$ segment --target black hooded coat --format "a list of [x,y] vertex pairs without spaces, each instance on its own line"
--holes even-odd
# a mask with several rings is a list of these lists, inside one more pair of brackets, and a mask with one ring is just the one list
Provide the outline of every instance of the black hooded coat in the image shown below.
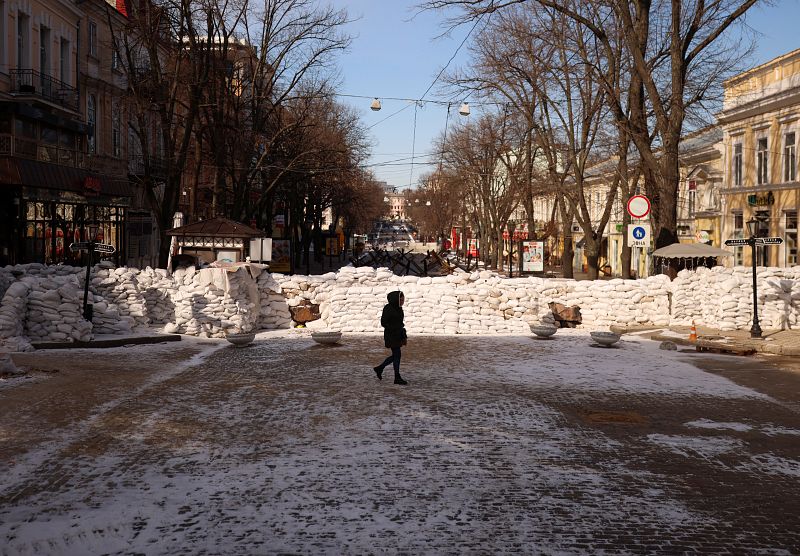
[[384,306],[381,318],[381,324],[384,328],[384,334],[385,346],[388,348],[394,348],[401,347],[407,336],[403,321],[404,317],[403,309],[400,305],[400,291],[394,291],[387,294],[388,303]]

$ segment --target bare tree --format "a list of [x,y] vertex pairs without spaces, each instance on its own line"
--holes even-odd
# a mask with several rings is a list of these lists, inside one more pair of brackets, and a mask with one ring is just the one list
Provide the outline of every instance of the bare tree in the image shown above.
[[484,261],[496,268],[502,265],[502,249],[503,233],[511,215],[519,203],[519,183],[523,180],[522,159],[508,146],[518,141],[509,141],[509,128],[506,114],[486,114],[475,123],[468,123],[457,127],[441,145],[445,170],[458,178],[462,186],[462,195],[465,200],[461,207],[461,220],[462,230],[466,230],[472,223],[476,224],[480,234]]
[[[585,2],[554,0],[530,0],[568,16],[595,36],[607,63],[623,66],[627,60],[636,79],[630,79],[630,95],[615,96],[614,81],[600,80],[611,100],[614,119],[622,126],[639,151],[646,190],[653,200],[652,219],[656,228],[656,248],[677,241],[677,195],[679,175],[678,146],[691,107],[704,108],[703,101],[708,99],[710,89],[729,73],[741,57],[742,49],[740,43],[725,42],[726,33],[758,0],[720,0],[688,3],[681,0],[667,0],[655,3],[650,0],[612,0]],[[462,13],[452,20],[453,24],[528,2],[528,0],[430,0],[421,5],[429,10],[456,6],[462,8]],[[622,36],[625,50],[617,50],[614,37]],[[626,106],[625,99],[634,101]]]

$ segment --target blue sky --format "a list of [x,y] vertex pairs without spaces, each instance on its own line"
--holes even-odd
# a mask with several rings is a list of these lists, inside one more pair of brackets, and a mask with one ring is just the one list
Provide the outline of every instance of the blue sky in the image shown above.
[[[373,155],[368,162],[379,179],[399,188],[414,187],[421,174],[432,169],[427,163],[436,163],[432,142],[442,133],[447,119],[446,106],[430,103],[416,108],[416,126],[414,103],[400,100],[388,100],[387,97],[417,99],[421,97],[456,51],[469,30],[467,26],[457,28],[448,36],[440,37],[445,30],[442,25],[445,15],[440,12],[417,13],[415,0],[332,0],[335,7],[344,7],[355,21],[348,26],[348,32],[355,37],[351,48],[339,58],[340,80],[339,93],[370,97],[362,99],[341,97],[342,101],[355,107],[369,131]],[[758,48],[749,66],[755,66],[799,47],[797,26],[800,21],[800,0],[775,0],[771,6],[761,5],[748,11],[747,22],[759,35]],[[464,66],[469,60],[469,49],[464,45],[448,69]],[[424,98],[433,100],[444,100],[438,82]],[[381,98],[382,110],[373,113],[369,108],[371,96]],[[455,104],[450,113],[450,124],[458,118],[457,109],[463,98],[450,98]],[[477,114],[481,107],[471,106],[472,113]],[[388,116],[404,108],[401,112],[383,121]]]

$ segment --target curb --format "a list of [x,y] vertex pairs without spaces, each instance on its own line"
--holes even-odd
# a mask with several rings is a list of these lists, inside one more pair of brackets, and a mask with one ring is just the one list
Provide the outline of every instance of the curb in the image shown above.
[[[629,327],[613,325],[608,328],[618,334],[642,333],[652,331],[650,339],[656,341],[669,341],[682,346],[691,346],[723,351],[746,351],[751,350],[757,353],[766,353],[787,356],[800,356],[800,340],[792,341],[790,345],[786,343],[778,341],[742,339],[733,338],[727,342],[720,342],[703,338],[712,334],[700,335],[697,343],[684,338],[659,334],[665,330],[670,330],[668,326],[657,327],[653,326]],[[721,333],[713,335],[725,335]]]
[[67,342],[34,342],[30,344],[37,350],[56,349],[97,348],[107,348],[120,347],[134,344],[139,345],[181,341],[181,336],[177,334],[168,334],[170,335],[148,336],[143,336],[112,338],[93,340],[86,342],[79,341]]

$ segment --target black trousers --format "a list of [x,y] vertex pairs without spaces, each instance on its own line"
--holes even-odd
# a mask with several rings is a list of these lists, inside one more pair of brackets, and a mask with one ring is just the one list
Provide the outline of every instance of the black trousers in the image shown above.
[[401,347],[391,347],[392,354],[384,360],[384,362],[378,367],[384,368],[392,363],[395,373],[399,372],[400,367],[401,353]]

